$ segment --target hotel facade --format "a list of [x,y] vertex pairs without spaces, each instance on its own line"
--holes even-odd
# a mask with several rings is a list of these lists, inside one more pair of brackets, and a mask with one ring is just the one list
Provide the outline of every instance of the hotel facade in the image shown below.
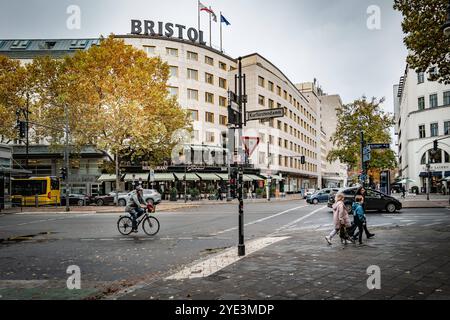
[[[280,108],[285,110],[284,117],[263,122],[259,121],[248,122],[242,135],[261,138],[259,146],[249,159],[252,167],[259,177],[258,182],[269,176],[273,177],[280,192],[295,193],[305,189],[323,187],[322,175],[326,166],[323,162],[329,143],[321,135],[321,127],[327,127],[326,120],[320,117],[321,107],[320,100],[315,102],[309,98],[273,64],[259,54],[255,53],[242,57],[243,74],[246,74],[247,111]],[[227,132],[228,116],[228,90],[234,90],[234,79],[237,72],[237,60],[199,42],[157,35],[145,35],[130,34],[115,36],[128,44],[146,52],[149,57],[158,56],[170,66],[170,75],[168,89],[172,95],[176,96],[181,107],[189,111],[193,128],[191,144],[202,149],[218,150],[223,147],[223,133]],[[99,44],[100,39],[76,39],[69,40],[0,40],[0,54],[26,62],[38,56],[47,55],[58,57],[73,53],[77,50],[87,50],[90,46]],[[92,177],[86,179],[100,178],[99,182],[116,180],[112,176],[102,179],[99,161],[104,159],[105,154],[99,154],[96,161],[92,159],[93,167],[85,169]],[[337,174],[340,178],[340,186],[344,186],[345,169]],[[58,175],[57,164],[53,164],[51,172],[45,174]],[[300,156],[305,156],[306,163],[301,165]],[[88,186],[83,192],[90,193],[93,186]],[[226,168],[222,166],[218,171],[226,173]]]

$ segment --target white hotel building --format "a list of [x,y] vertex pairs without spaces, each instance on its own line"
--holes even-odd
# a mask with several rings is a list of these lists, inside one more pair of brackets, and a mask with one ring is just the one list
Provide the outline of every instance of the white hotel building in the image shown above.
[[[429,81],[427,73],[418,73],[407,67],[404,75],[400,80],[399,85],[394,85],[395,117],[396,123],[395,132],[398,138],[398,151],[399,173],[402,178],[407,178],[416,181],[408,184],[408,188],[418,187],[420,192],[426,193],[428,186],[428,164],[431,174],[430,193],[441,192],[443,187],[447,187],[443,179],[450,176],[450,85],[441,84],[437,82]],[[430,157],[434,140],[438,140],[439,149],[436,158]]]
[[[320,105],[312,102],[274,65],[270,61],[255,53],[243,57],[242,63],[247,82],[246,86],[248,99],[247,111],[274,108],[285,108],[285,116],[265,122],[248,122],[243,135],[250,136],[259,136],[261,140],[259,147],[252,156],[250,162],[262,177],[269,175],[283,185],[284,192],[297,192],[304,188],[318,188],[322,187],[321,172],[324,166],[323,157],[325,152],[321,140],[320,126],[327,127],[326,123],[320,123]],[[192,144],[222,148],[222,132],[227,130],[228,117],[227,104],[227,89],[234,90],[234,77],[237,72],[237,60],[207,46],[194,42],[177,38],[154,35],[130,35],[115,36],[137,48],[143,50],[151,57],[158,56],[170,65],[169,91],[176,96],[181,107],[190,111],[193,124],[193,136]],[[84,50],[98,43],[98,39],[75,40],[0,40],[0,53],[8,56],[26,61],[40,55],[47,55],[58,57],[72,53],[76,50]],[[303,154],[306,158],[306,163],[301,165],[300,158]]]

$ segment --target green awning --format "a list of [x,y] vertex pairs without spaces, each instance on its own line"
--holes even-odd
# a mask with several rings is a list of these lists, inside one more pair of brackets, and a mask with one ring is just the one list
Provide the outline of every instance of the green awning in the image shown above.
[[125,175],[124,182],[126,182],[139,181],[140,179],[143,181],[148,181],[149,175],[149,173],[128,173]]
[[[186,181],[199,181],[200,179],[196,174],[192,173],[186,173]],[[183,173],[174,173],[174,174],[178,180],[183,181],[184,181],[184,178],[185,174]]]
[[224,180],[228,180],[228,174],[226,173],[217,173],[214,175],[217,175],[220,179]]
[[175,181],[175,177],[174,176],[172,173],[156,173],[154,174],[155,178],[155,181],[160,182]]
[[258,176],[250,174],[246,174],[245,177],[246,175],[249,179],[253,179],[250,181],[260,181],[264,180],[264,179]]
[[202,179],[200,180],[207,181],[217,181],[222,179],[217,175],[212,173],[198,173],[197,175]]
[[102,174],[98,179],[99,182],[115,182],[116,180],[116,175],[114,174]]

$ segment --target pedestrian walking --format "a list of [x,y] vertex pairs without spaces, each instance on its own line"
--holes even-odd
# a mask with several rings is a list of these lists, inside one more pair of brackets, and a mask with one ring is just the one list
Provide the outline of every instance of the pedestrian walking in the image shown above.
[[405,199],[406,197],[406,190],[404,185],[403,184],[401,191],[402,189],[402,198]]
[[222,189],[220,185],[218,185],[217,192],[217,202],[218,200],[223,201]]
[[247,198],[249,199],[253,199],[253,188],[251,185],[248,189],[248,191]]
[[[357,195],[359,196],[356,196],[355,201],[352,206],[352,209],[354,217],[354,222],[358,229],[358,236],[359,244],[362,244],[362,236],[364,228],[364,225],[366,221],[365,215],[365,211],[363,207],[363,198],[361,195]],[[352,239],[356,240],[355,238],[356,236]]]
[[[362,204],[364,211],[366,211],[366,200],[367,190],[363,187],[361,187],[357,190],[356,195],[357,196],[361,196],[362,198],[363,203]],[[375,236],[375,234],[369,232],[368,228],[367,227],[367,222],[365,222],[363,226],[367,239],[369,239]],[[352,236],[355,241],[358,236],[358,233]],[[352,230],[351,234],[357,229],[356,225],[355,225]],[[355,196],[355,200],[356,202],[356,198]]]
[[334,236],[339,233],[342,242],[347,244],[347,241],[354,242],[348,234],[347,230],[351,225],[349,215],[344,203],[344,194],[339,192],[335,197],[335,203],[332,208],[333,208],[333,220],[334,228],[328,236],[324,236],[329,245],[333,244],[331,241]]

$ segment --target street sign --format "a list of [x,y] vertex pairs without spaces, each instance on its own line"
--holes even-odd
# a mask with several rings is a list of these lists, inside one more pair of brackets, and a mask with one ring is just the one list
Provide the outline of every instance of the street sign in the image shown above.
[[390,144],[369,144],[369,146],[371,150],[378,149],[388,149],[390,148]]
[[248,121],[264,119],[273,118],[283,117],[284,115],[284,109],[282,108],[279,108],[275,109],[270,109],[254,111],[247,112],[247,119]]
[[366,162],[371,160],[371,150],[370,146],[366,146],[365,148],[364,146],[363,153],[363,162]]
[[248,157],[250,157],[253,153],[259,144],[260,140],[260,138],[258,137],[252,137],[244,136],[246,137],[242,137],[243,142],[245,147],[245,151]]

